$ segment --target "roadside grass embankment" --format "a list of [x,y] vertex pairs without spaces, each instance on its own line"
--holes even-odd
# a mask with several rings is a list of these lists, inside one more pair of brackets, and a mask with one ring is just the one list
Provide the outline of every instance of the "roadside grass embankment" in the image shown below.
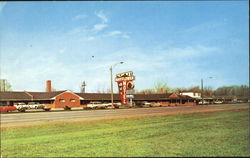
[[4,157],[85,157],[89,156],[94,157],[99,156],[104,157],[108,156],[117,157],[121,156],[146,157],[157,157],[161,156],[165,157],[204,156],[250,156],[249,145],[249,111],[245,110],[202,114],[189,114],[173,116],[150,117],[144,118],[115,120],[87,123],[64,123],[51,125],[44,125],[21,128],[9,128],[1,130],[1,155]]

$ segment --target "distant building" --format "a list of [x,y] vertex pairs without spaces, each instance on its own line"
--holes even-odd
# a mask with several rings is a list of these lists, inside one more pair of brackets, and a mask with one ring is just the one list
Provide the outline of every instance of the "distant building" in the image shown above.
[[181,92],[180,95],[186,95],[196,99],[201,99],[201,93],[197,92],[192,92],[188,91],[186,92]]

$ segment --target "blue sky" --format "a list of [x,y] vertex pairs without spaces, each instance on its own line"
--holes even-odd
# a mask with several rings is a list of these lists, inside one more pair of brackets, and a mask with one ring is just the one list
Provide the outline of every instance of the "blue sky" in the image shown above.
[[[124,64],[115,66],[113,74],[129,71],[133,71],[136,78],[136,91],[154,87],[156,82],[166,82],[171,88],[199,86],[202,77],[204,81],[204,86],[215,88],[222,86],[249,84],[249,35],[248,28],[249,22],[248,9],[248,1],[143,1],[122,1],[116,2],[112,1],[106,2],[97,1],[93,2],[87,1],[41,2],[0,2],[0,32],[1,36],[0,43],[1,78],[7,79],[11,84],[14,91],[45,91],[45,80],[52,80],[52,86],[57,90],[63,90],[67,89],[78,92],[82,81],[87,81],[86,92],[106,91],[110,86],[110,76],[109,67],[123,60]],[[211,75],[214,79],[208,79]]]

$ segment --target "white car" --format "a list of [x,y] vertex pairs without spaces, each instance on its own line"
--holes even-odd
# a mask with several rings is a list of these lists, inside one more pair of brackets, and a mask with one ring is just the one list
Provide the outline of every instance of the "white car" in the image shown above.
[[28,104],[31,109],[43,109],[44,107],[44,105],[42,104],[37,103],[33,102],[29,102]]
[[87,104],[87,108],[94,109],[99,105],[96,105],[101,103],[99,102],[89,102],[91,103]]
[[223,102],[218,100],[213,102],[215,103],[213,104],[222,104]]
[[111,106],[111,103],[107,103],[95,102],[89,102],[91,103],[87,104],[87,108],[94,109],[103,109],[109,107],[107,106]]
[[151,106],[151,103],[149,102],[145,102],[147,101],[143,102],[143,105],[147,107]]
[[[203,101],[203,105],[209,104],[210,103],[204,100]],[[198,104],[201,105],[202,105],[202,99],[201,102],[200,100]]]
[[29,105],[26,104],[21,102],[22,103],[14,103],[14,108],[15,106],[17,110],[23,112],[25,112],[26,109],[30,109]]
[[142,101],[144,102],[138,102],[136,105],[140,107],[148,107],[152,106],[152,104],[146,101]]
[[102,103],[98,106],[100,106],[100,108],[112,108],[112,103]]

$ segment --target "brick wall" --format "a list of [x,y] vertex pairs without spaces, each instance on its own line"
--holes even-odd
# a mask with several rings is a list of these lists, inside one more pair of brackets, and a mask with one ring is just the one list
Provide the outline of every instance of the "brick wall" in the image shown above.
[[78,107],[82,106],[80,104],[80,100],[79,96],[72,94],[74,93],[67,92],[65,92],[57,96],[52,106],[52,108],[64,108],[65,106],[72,107]]

